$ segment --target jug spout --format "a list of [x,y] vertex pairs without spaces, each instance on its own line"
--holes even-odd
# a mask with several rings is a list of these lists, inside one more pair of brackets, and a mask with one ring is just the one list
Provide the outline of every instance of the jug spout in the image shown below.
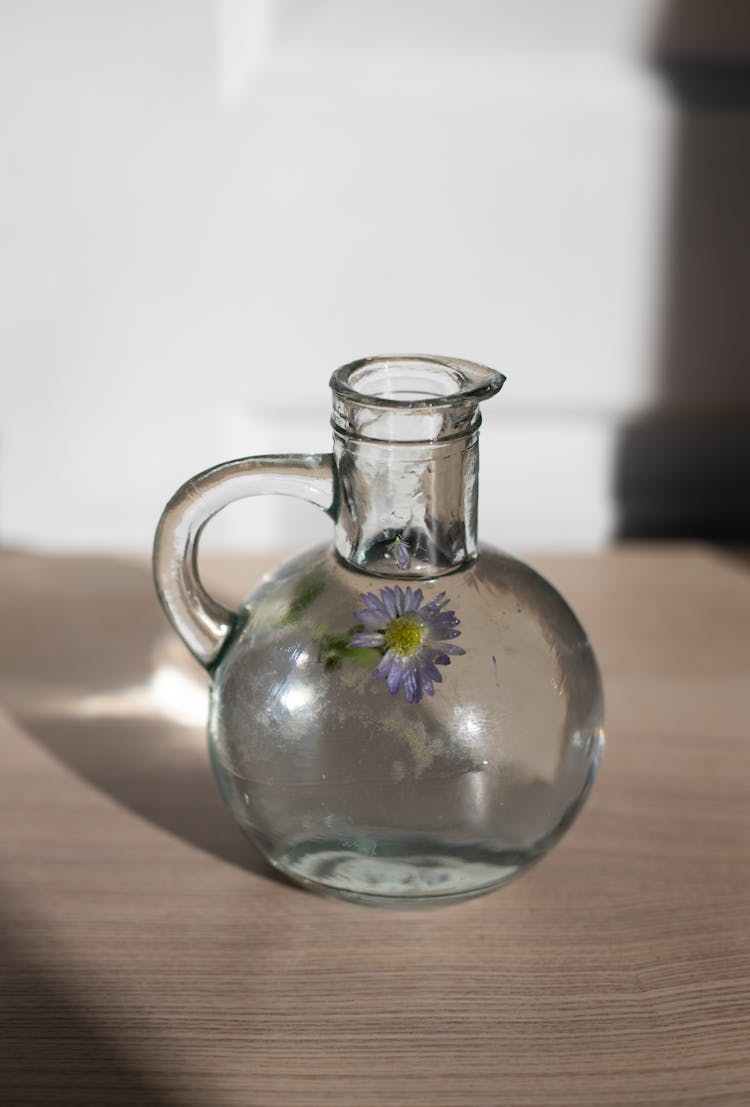
[[487,367],[459,359],[411,355],[362,359],[338,370],[332,375],[334,448],[339,486],[335,539],[338,554],[349,563],[374,575],[429,579],[454,570],[477,557],[477,508],[479,403],[501,390],[505,376]]

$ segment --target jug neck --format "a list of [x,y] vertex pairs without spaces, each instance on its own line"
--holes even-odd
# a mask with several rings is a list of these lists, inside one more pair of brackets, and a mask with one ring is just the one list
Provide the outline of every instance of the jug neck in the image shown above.
[[505,379],[500,374],[469,362],[421,356],[364,359],[337,371],[332,378],[334,446],[339,485],[339,498],[334,541],[339,555],[353,566],[379,576],[428,579],[456,570],[477,556],[477,524],[479,401],[497,392]]

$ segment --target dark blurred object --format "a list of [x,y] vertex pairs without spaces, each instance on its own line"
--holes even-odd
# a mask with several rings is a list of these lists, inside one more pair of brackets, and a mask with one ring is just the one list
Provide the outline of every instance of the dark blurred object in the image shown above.
[[750,105],[750,5],[741,2],[714,5],[678,0],[667,9],[652,61],[670,90],[677,111],[671,209],[669,216],[656,401],[654,409],[626,427],[619,442],[615,484],[619,513],[618,537],[696,537],[721,540],[750,537]]
[[749,514],[750,492],[749,466],[750,440],[747,419],[732,421],[730,416],[716,420],[698,416],[682,418],[663,411],[654,415],[653,420],[643,419],[629,427],[621,439],[616,493],[621,513],[620,537],[668,538],[688,536],[710,540],[727,541],[750,536]]

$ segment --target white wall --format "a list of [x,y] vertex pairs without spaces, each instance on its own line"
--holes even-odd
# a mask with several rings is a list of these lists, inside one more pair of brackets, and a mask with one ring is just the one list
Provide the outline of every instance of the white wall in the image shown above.
[[[643,62],[661,6],[651,0],[387,0],[113,0],[20,2],[0,4],[0,105],[4,157],[0,189],[0,541],[54,548],[147,548],[163,501],[191,472],[238,453],[329,448],[327,376],[339,364],[373,352],[451,353],[493,364],[510,378],[502,395],[486,408],[482,458],[482,535],[505,545],[589,547],[606,540],[614,524],[611,491],[614,442],[621,423],[651,400],[673,119],[658,82]],[[292,504],[234,509],[216,527],[215,540],[250,546],[294,546],[299,529],[326,534],[327,522]]]

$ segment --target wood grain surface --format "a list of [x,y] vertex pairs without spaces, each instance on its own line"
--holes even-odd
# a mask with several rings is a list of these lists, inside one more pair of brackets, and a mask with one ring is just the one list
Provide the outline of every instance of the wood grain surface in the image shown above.
[[[531,559],[567,596],[589,631],[600,657],[607,700],[607,750],[589,803],[562,843],[533,871],[495,894],[464,905],[419,913],[386,913],[318,898],[276,877],[239,834],[219,799],[209,771],[202,727],[206,681],[171,634],[154,600],[146,560],[0,554],[0,880],[0,1104],[159,1107],[351,1107],[411,1107],[749,1104],[750,1096],[750,575],[740,562],[699,547],[625,547],[594,557],[537,556]],[[269,563],[239,559],[212,565],[211,580],[236,599]]]

